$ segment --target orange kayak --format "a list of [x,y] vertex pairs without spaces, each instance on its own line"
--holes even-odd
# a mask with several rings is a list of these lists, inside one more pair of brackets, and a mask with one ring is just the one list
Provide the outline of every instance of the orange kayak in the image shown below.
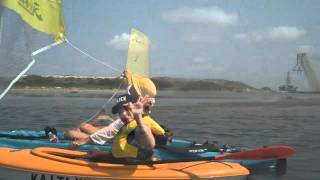
[[1,179],[6,180],[19,180],[23,179],[40,180],[78,180],[111,179],[183,179],[206,178],[231,179],[245,179],[249,172],[247,169],[236,163],[230,163],[214,161],[204,161],[182,162],[163,163],[148,165],[134,165],[92,162],[86,160],[87,154],[88,153],[54,148],[49,148],[39,147],[41,148],[19,150],[7,148],[0,148],[0,169]]

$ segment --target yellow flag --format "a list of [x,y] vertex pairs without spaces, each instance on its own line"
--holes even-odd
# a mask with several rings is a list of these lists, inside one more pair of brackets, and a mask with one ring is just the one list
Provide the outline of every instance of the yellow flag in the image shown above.
[[63,41],[65,38],[65,32],[62,12],[61,9],[61,0],[0,0],[0,5],[8,8],[14,11],[20,15],[24,21],[32,27],[37,30],[48,34],[54,36],[55,41]]
[[132,29],[131,32],[129,43],[126,70],[134,74],[145,77],[149,77],[149,41],[147,36],[141,32],[135,29]]

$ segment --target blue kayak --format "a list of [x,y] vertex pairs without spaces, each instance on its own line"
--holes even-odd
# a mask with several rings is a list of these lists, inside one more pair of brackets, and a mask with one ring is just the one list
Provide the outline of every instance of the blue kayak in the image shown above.
[[[57,136],[59,140],[59,142],[55,143],[49,141],[49,139],[46,135],[45,131],[33,130],[14,130],[10,131],[0,131],[0,147],[4,147],[18,149],[30,149],[38,147],[50,147],[66,149],[69,145],[70,144],[70,140],[65,140],[64,137],[64,133],[62,132],[57,132]],[[98,148],[101,150],[105,151],[109,151],[111,147],[110,148],[110,144],[101,145],[97,144],[88,144],[80,147],[76,150],[83,151],[89,151],[93,148]],[[192,143],[193,142],[184,140],[178,139],[173,139],[172,141],[172,145],[176,147],[180,147],[183,148],[192,145]]]
[[[248,148],[242,147],[232,147],[224,145],[220,147],[218,144],[214,144],[206,143],[200,144],[190,141],[173,138],[170,145],[165,148],[157,148],[154,152],[154,156],[160,159],[165,160],[177,160],[195,158],[215,157],[216,155],[236,153],[241,151],[248,150]],[[0,131],[0,147],[4,147],[18,149],[30,149],[38,147],[52,147],[65,149],[69,146],[70,140],[63,140],[64,133],[60,132],[57,133],[57,137],[59,138],[59,142],[55,143],[49,141],[48,137],[46,135],[45,131],[29,130],[16,130],[12,131]],[[267,160],[222,160],[229,162],[235,162],[239,163],[247,168],[252,172],[255,171],[255,172],[263,170],[271,170],[281,174],[285,173],[286,167],[286,159],[269,159]],[[109,144],[102,145],[92,144],[88,144],[80,147],[76,150],[83,151],[88,151],[94,148],[98,148],[103,151],[111,151],[111,145]]]

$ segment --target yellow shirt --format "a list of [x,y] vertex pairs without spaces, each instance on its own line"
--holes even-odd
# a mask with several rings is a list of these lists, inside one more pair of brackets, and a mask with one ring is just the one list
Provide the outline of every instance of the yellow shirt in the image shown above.
[[[127,140],[128,135],[137,127],[137,124],[135,120],[133,120],[126,125],[122,127],[120,131],[114,139],[113,141],[112,148],[112,155],[117,158],[136,158],[138,154],[138,148],[128,143]],[[156,135],[164,135],[165,133],[164,129],[148,115],[147,115],[143,117],[143,120],[147,126],[151,129],[152,133]]]

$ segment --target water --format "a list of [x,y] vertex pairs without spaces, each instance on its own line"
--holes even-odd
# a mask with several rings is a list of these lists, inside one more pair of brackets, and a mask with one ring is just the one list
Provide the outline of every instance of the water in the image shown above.
[[[156,105],[152,112],[153,116],[158,122],[171,128],[175,133],[175,137],[202,142],[206,140],[235,145],[244,145],[250,147],[257,147],[265,145],[286,145],[295,148],[295,155],[288,160],[288,165],[287,174],[283,176],[277,176],[271,173],[254,175],[253,178],[259,180],[273,179],[286,180],[314,180],[319,179],[320,173],[320,166],[316,164],[320,159],[320,144],[318,139],[320,136],[320,94],[293,94],[263,93],[240,93],[218,92],[176,92],[164,91],[159,93]],[[72,128],[89,118],[92,115],[103,105],[106,99],[102,98],[58,97],[34,97],[12,96],[6,98],[0,105],[0,124],[1,130],[24,129],[42,129],[47,125],[53,126],[62,131]],[[111,104],[106,107],[111,108]]]

